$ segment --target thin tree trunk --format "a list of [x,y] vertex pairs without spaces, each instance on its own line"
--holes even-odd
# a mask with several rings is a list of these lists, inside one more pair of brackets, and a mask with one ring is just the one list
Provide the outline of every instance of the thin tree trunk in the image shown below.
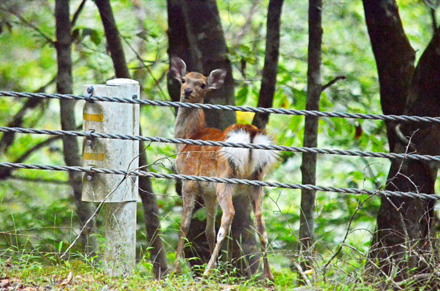
[[[168,24],[168,51],[169,61],[174,55],[185,61],[188,71],[195,71],[194,62],[194,57],[189,43],[185,19],[182,6],[182,1],[178,0],[167,0]],[[172,101],[180,101],[180,82],[170,76],[168,71],[167,78],[167,83],[168,91]]]
[[[139,179],[139,191],[143,207],[148,240],[150,249],[150,258],[153,263],[154,278],[159,279],[166,274],[168,269],[167,262],[166,251],[161,237],[160,222],[159,209],[155,194],[152,187],[151,180],[149,177],[141,176]],[[145,143],[141,141],[139,144],[140,155],[139,160],[140,165],[148,165],[147,156],[145,150]]]
[[[262,80],[259,96],[258,107],[263,107],[268,108],[272,107],[276,86],[276,82],[278,70],[280,39],[280,22],[282,10],[283,0],[271,0],[269,3],[267,18],[267,27],[266,40],[265,59]],[[265,129],[266,126],[269,120],[269,114],[257,113],[253,119],[252,124],[260,129]]]
[[[72,82],[71,37],[71,28],[69,6],[69,0],[58,0],[55,2],[56,34],[57,40],[56,44],[58,72],[57,77],[57,91],[62,94],[72,94]],[[85,203],[81,201],[82,187],[82,177],[81,173],[71,171],[69,174],[69,181],[73,190],[81,227],[93,214],[93,205],[89,203]],[[63,136],[63,152],[66,165],[71,166],[82,166],[78,142],[76,138]],[[75,101],[65,100],[60,100],[61,120],[61,128],[64,130],[76,130],[76,124],[74,111]],[[97,245],[95,237],[90,235],[95,232],[95,222],[93,219],[81,236],[82,245],[84,250],[87,254],[93,254],[96,249]]]
[[[319,101],[322,90],[321,81],[321,57],[322,35],[322,0],[309,0],[309,33],[308,56],[307,93],[306,110],[319,110]],[[300,227],[299,234],[301,255],[306,262],[310,262],[313,254],[312,250],[314,241],[314,215],[316,191],[303,189],[301,193]],[[316,184],[316,154],[310,153],[304,153],[302,157],[302,163],[301,167],[302,177],[302,184]],[[307,116],[305,119],[304,140],[304,147],[317,147],[318,121],[320,120],[316,117]]]
[[[139,194],[143,203],[144,215],[147,233],[147,237],[150,247],[150,256],[153,263],[154,278],[158,279],[166,273],[167,269],[166,252],[162,241],[160,238],[160,221],[159,210],[154,192],[152,188],[150,177],[139,177]],[[116,78],[130,78],[130,76],[118,29],[117,28],[109,0],[96,0],[95,2],[99,10],[106,35],[107,40],[115,71]],[[147,157],[145,150],[144,143],[140,141],[139,146],[140,157],[139,158],[139,164],[143,166],[147,165]],[[140,127],[140,133],[143,131]]]
[[97,5],[101,18],[105,32],[106,37],[109,51],[112,59],[115,72],[117,78],[130,78],[130,75],[126,61],[120,37],[113,14],[112,8],[109,0],[95,0],[95,4]]

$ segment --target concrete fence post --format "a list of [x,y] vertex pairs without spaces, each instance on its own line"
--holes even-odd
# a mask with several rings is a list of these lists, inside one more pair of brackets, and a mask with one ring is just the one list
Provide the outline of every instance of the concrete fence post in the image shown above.
[[[136,227],[136,205],[138,201],[138,177],[123,177],[119,175],[97,174],[85,174],[83,178],[83,186],[82,201],[99,202],[104,203],[104,214],[105,244],[102,248],[104,255],[104,266],[107,274],[111,276],[130,276],[135,265]],[[96,101],[86,103],[83,112],[83,130],[101,133],[108,133],[134,135],[139,135],[139,105]],[[83,163],[85,167],[91,167],[128,170],[136,170],[139,166],[139,142],[113,139],[85,138],[83,145]],[[98,96],[126,98],[138,98],[140,92],[138,81],[126,79],[114,79],[106,82],[106,85],[93,85],[93,95]],[[84,86],[84,94],[88,94],[86,89],[92,86]]]

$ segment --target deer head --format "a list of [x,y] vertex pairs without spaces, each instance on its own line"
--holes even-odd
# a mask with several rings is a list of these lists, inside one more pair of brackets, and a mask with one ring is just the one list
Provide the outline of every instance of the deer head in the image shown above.
[[226,70],[222,69],[218,69],[214,70],[210,73],[208,77],[196,72],[191,72],[187,73],[187,68],[185,62],[181,59],[177,57],[173,57],[171,61],[170,71],[172,77],[179,81],[181,85],[181,91],[180,100],[181,102],[196,103],[203,103],[206,93],[211,90],[218,89],[223,85],[226,75]]

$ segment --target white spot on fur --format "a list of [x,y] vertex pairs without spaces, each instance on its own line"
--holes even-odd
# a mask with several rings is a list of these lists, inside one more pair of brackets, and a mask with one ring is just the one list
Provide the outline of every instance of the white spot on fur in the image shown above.
[[223,241],[224,237],[225,239],[225,234],[226,232],[224,228],[222,227],[221,226],[217,235],[217,242],[219,242]]

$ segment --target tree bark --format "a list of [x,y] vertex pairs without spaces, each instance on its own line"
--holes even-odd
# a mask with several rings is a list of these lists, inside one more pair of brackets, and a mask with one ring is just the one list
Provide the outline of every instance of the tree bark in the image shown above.
[[[139,192],[142,202],[144,213],[146,227],[150,250],[150,258],[153,263],[153,268],[155,279],[159,279],[166,274],[168,269],[167,262],[166,252],[161,236],[159,209],[155,194],[152,187],[151,178],[143,176],[139,178]],[[140,140],[139,146],[140,154],[139,161],[140,165],[148,165],[147,156],[145,150],[145,143]]]
[[[364,5],[368,28],[379,73],[382,108],[385,114],[402,114],[428,116],[440,116],[440,35],[437,31],[420,59],[416,69],[414,71],[414,62],[415,54],[405,34],[399,17],[397,5],[394,1],[375,1],[365,0]],[[434,202],[425,200],[392,197],[388,198],[381,197],[381,205],[377,218],[377,231],[374,236],[369,256],[378,263],[382,271],[388,275],[392,275],[393,270],[397,270],[395,281],[399,281],[417,273],[431,273],[438,263],[437,246],[432,237],[432,230]],[[420,154],[435,155],[440,154],[440,128],[437,124],[407,123],[400,124],[387,122],[387,132],[391,151],[399,153],[414,151]],[[392,161],[388,178],[386,190],[433,193],[438,169],[437,163],[406,160],[402,161]]]
[[[272,107],[276,86],[276,82],[278,70],[280,39],[280,26],[283,0],[271,0],[269,3],[267,18],[267,27],[266,40],[265,59],[261,85],[258,102],[258,107],[263,107],[268,108]],[[252,124],[258,128],[264,130],[269,120],[269,114],[261,113],[256,113],[253,119]]]
[[130,78],[130,75],[126,61],[120,37],[113,14],[112,8],[109,0],[95,0],[95,4],[97,5],[101,18],[105,32],[106,37],[109,51],[112,59],[115,72],[117,78]]
[[[182,5],[186,26],[186,31],[193,62],[191,70],[197,71],[207,75],[214,69],[222,68],[227,71],[225,82],[221,89],[213,91],[207,95],[206,103],[226,104],[235,105],[234,86],[231,64],[227,56],[228,51],[221,24],[217,5],[215,0],[184,0]],[[239,214],[237,210],[231,229],[232,240],[224,244],[229,250],[232,258],[238,260],[236,266],[244,266],[240,269],[244,274],[255,273],[258,269],[259,256],[254,231],[255,227],[251,215],[250,199],[246,196],[238,196],[233,198],[234,208],[240,210]],[[193,243],[192,247],[185,250],[186,257],[194,256],[199,259],[189,261],[193,265],[199,265],[208,261],[210,256],[209,249],[204,233],[205,222],[197,219],[192,219],[188,239]],[[207,126],[222,129],[236,122],[235,113],[215,110],[205,110]],[[203,200],[199,200],[195,205],[201,205]],[[183,41],[182,47],[187,46]],[[249,265],[251,269],[245,269]],[[247,261],[243,262],[244,257]]]
[[[397,5],[394,0],[364,0],[363,2],[367,26],[377,66],[380,88],[380,92],[382,109],[384,114],[403,114],[410,82],[414,69],[415,53],[409,42],[405,34],[399,14]],[[394,147],[397,141],[397,137],[394,129],[397,124],[394,122],[386,121],[387,135],[389,141],[390,151],[395,152]]]
[[[235,105],[234,88],[234,83],[231,64],[227,56],[228,52],[216,2],[215,0],[184,0],[183,9],[187,26],[187,33],[195,63],[193,69],[207,76],[213,69],[224,68],[227,72],[226,79],[221,89],[214,90],[207,95],[205,101],[208,103]],[[206,121],[208,126],[223,129],[236,122],[235,112],[211,110],[206,112]]]
[[[159,209],[155,195],[152,186],[151,181],[149,177],[139,177],[139,192],[143,205],[144,215],[147,233],[147,237],[150,245],[150,258],[153,263],[154,278],[159,279],[167,272],[167,267],[166,252],[161,238]],[[103,24],[109,48],[115,71],[116,78],[131,78],[126,61],[120,37],[113,14],[110,2],[109,0],[96,0],[95,2],[99,10]],[[145,150],[144,143],[140,141],[139,146],[140,155],[139,160],[140,167],[147,165],[147,156]],[[143,131],[140,127],[140,133]]]
[[[194,58],[188,37],[186,24],[182,6],[182,1],[178,0],[167,0],[168,26],[168,51],[169,61],[174,55],[185,61],[188,71],[195,71]],[[180,82],[170,76],[170,72],[167,73],[167,88],[172,101],[180,101]]]
[[[321,58],[322,36],[322,0],[309,0],[309,33],[308,56],[307,93],[306,110],[319,110],[319,103],[322,90],[321,81]],[[301,194],[300,227],[299,234],[300,241],[299,246],[302,258],[307,262],[311,261],[313,253],[314,233],[314,216],[316,191],[302,189]],[[316,154],[310,153],[303,153],[301,169],[302,175],[302,184],[316,184]],[[320,120],[316,117],[306,116],[305,121],[304,138],[303,147],[317,147],[318,121]]]
[[[56,31],[57,40],[56,44],[58,73],[57,74],[57,91],[61,94],[72,94],[72,85],[73,81],[72,76],[71,43],[71,28],[70,17],[69,0],[56,0],[55,5]],[[82,202],[81,198],[82,190],[82,177],[81,173],[69,171],[69,181],[73,191],[81,227],[83,226],[90,217],[92,217],[94,208],[92,204]],[[71,137],[63,136],[63,149],[64,159],[67,166],[81,166],[82,164],[78,142],[75,137]],[[62,130],[76,130],[76,124],[74,111],[75,101],[65,100],[60,100],[61,120],[61,126]],[[97,246],[96,238],[90,235],[95,232],[95,220],[93,219],[89,224],[85,231],[81,234],[81,240],[84,251],[88,254],[93,254]]]

